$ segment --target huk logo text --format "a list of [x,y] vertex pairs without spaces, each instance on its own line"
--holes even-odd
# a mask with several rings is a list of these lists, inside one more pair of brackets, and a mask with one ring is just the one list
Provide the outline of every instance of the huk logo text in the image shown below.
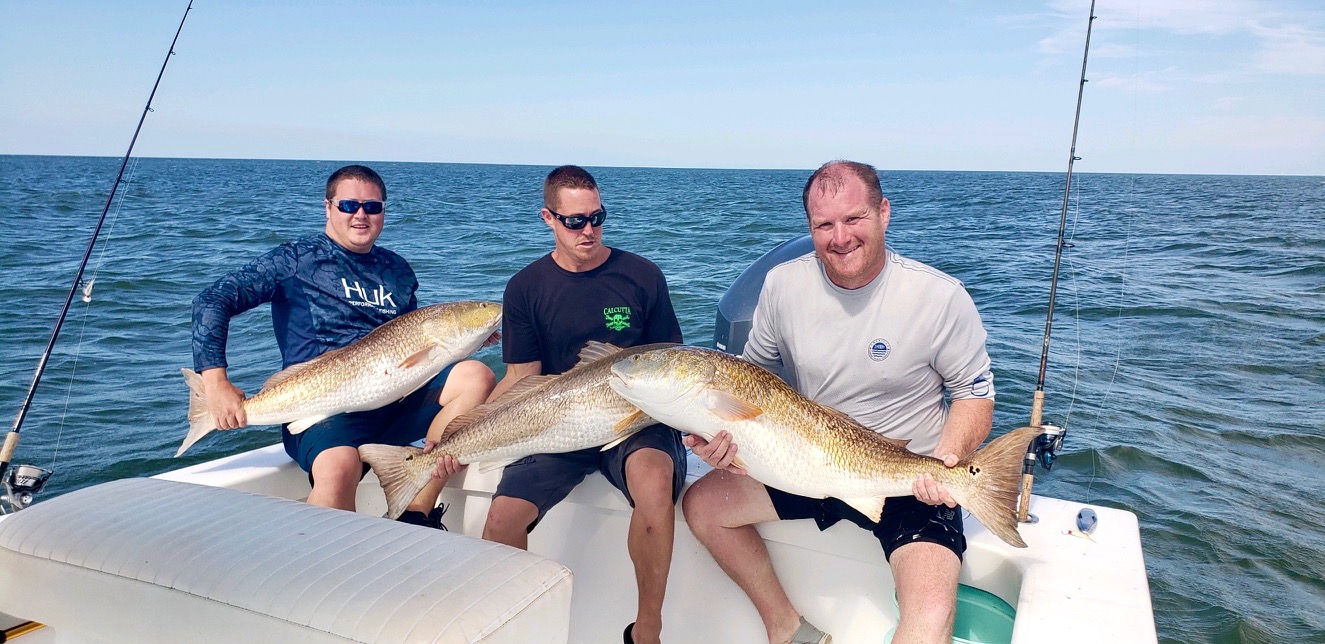
[[383,286],[378,285],[372,290],[366,290],[357,280],[351,283],[341,278],[346,298],[352,305],[359,306],[389,307],[393,309],[397,308],[391,293],[386,291]]

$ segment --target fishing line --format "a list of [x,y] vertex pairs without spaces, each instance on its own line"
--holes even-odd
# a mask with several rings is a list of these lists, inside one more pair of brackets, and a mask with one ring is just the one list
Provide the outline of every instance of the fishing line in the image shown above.
[[[1121,210],[1123,214],[1123,244],[1122,255],[1118,271],[1118,297],[1115,317],[1113,321],[1115,350],[1112,371],[1099,405],[1102,411],[1109,409],[1113,398],[1117,379],[1121,369],[1121,358],[1123,343],[1124,315],[1127,298],[1128,271],[1132,236],[1134,222],[1137,174],[1132,173],[1129,177]],[[1130,137],[1132,151],[1137,148],[1137,116],[1139,112],[1139,69],[1140,51],[1139,38],[1141,27],[1141,6],[1137,3],[1134,27],[1133,61],[1132,123]],[[1087,485],[1086,496],[1089,501],[1093,493],[1093,485],[1099,477],[1100,461],[1099,450],[1091,449],[1091,473]]]
[[[1074,253],[1068,251],[1066,258],[1070,285],[1072,290],[1074,309],[1075,337],[1075,357],[1071,390],[1069,394],[1068,407],[1064,420],[1064,426],[1071,426],[1071,418],[1077,398],[1077,393],[1080,382],[1080,372],[1082,361],[1081,307],[1080,288],[1076,278],[1077,274]],[[1075,234],[1079,225],[1081,185],[1085,178],[1078,178],[1075,187],[1075,192],[1073,200],[1073,219],[1070,232],[1065,243],[1069,249],[1074,247]]]
[[[86,280],[80,285],[84,304],[80,315],[81,323],[79,337],[74,347],[70,374],[63,407],[60,417],[51,460],[51,469],[54,470],[58,459],[58,454],[72,396],[72,389],[76,379],[76,375],[87,326],[92,299],[91,295],[107,252],[113,238],[113,232],[116,226],[128,192],[127,188],[117,194],[117,200],[110,221],[110,225],[100,245],[99,254],[90,279]],[[139,159],[133,157],[127,179],[122,180],[127,186],[133,183]]]

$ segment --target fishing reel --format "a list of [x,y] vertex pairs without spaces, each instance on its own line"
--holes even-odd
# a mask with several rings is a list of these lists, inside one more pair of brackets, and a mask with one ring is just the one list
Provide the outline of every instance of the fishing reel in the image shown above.
[[40,493],[54,472],[35,466],[23,464],[13,466],[7,470],[3,483],[3,494],[0,494],[0,514],[10,514],[18,511],[30,505],[35,496]]
[[1051,470],[1058,451],[1062,448],[1067,429],[1051,423],[1044,423],[1040,426],[1042,433],[1035,438],[1030,447],[1030,452],[1047,472]]

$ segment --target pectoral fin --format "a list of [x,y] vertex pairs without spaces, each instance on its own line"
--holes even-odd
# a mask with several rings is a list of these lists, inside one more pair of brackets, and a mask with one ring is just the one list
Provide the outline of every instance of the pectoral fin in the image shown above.
[[330,415],[323,415],[313,416],[302,418],[288,424],[287,429],[292,434],[298,434],[304,431],[314,424],[326,419]]
[[508,460],[486,461],[476,465],[479,472],[485,473],[504,468],[514,462],[513,460],[507,459]]
[[867,517],[876,523],[880,520],[885,500],[883,496],[869,497],[842,499],[841,500]]
[[741,421],[753,419],[764,412],[761,408],[725,392],[712,389],[709,393],[709,410],[721,419],[728,421]]
[[647,418],[642,410],[636,409],[634,412],[618,421],[612,428],[614,433],[619,435],[626,431],[631,425]]
[[398,366],[398,368],[407,369],[425,365],[430,363],[432,355],[441,348],[436,345],[431,345],[405,358]]

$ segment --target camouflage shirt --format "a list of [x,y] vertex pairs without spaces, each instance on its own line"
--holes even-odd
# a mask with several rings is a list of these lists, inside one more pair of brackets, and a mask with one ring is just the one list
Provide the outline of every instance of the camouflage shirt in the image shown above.
[[222,277],[196,297],[193,303],[193,347],[195,371],[227,366],[225,348],[231,317],[270,301],[272,308],[272,322],[284,367],[310,360],[325,352],[350,344],[385,322],[416,308],[417,279],[407,261],[395,253],[377,246],[364,255],[347,251],[323,233],[280,245],[241,268]]

